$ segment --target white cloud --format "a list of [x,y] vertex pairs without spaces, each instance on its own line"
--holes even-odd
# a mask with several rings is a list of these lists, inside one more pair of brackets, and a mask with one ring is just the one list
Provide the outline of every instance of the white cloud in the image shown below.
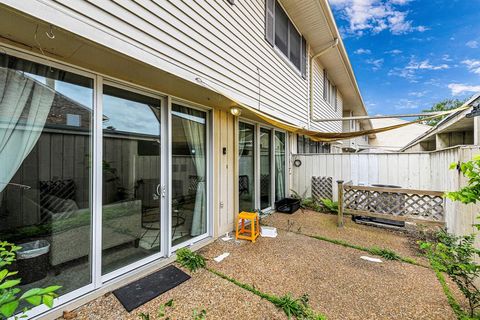
[[445,61],[450,62],[454,60],[450,58],[450,55],[446,54],[442,56],[442,60]]
[[393,55],[397,55],[402,53],[404,51],[402,51],[398,49],[392,49],[394,50],[386,51],[384,53]]
[[430,64],[429,60],[427,59],[419,63],[412,60],[409,63],[406,67],[406,69],[419,70],[417,69],[432,70],[437,70],[450,69],[449,65],[445,64],[435,65]]
[[409,96],[411,96],[419,98],[426,96],[426,95],[428,92],[426,89],[425,91],[411,92],[408,93]]
[[372,70],[376,71],[380,69],[383,65],[384,61],[383,57],[382,59],[369,59],[365,60],[366,63],[372,65]]
[[478,48],[479,46],[479,45],[478,41],[472,40],[470,41],[468,41],[465,45],[470,48],[475,49],[473,48]]
[[448,85],[448,87],[451,91],[452,95],[457,96],[455,95],[460,95],[464,93],[480,92],[480,85],[478,85],[474,86],[470,85],[456,83],[452,83]]
[[364,54],[371,54],[371,50],[367,49],[360,48],[356,50],[355,49],[354,53],[359,55]]
[[349,26],[345,31],[351,34],[355,34],[361,36],[368,32],[375,34],[387,30],[396,35],[406,34],[414,31],[423,32],[430,29],[425,26],[414,26],[412,21],[407,19],[408,11],[403,10],[401,6],[406,4],[411,0],[329,0],[333,8],[341,12],[341,17],[349,22]]
[[419,106],[418,102],[408,99],[400,99],[396,104],[394,107],[397,109],[415,109],[419,107]]
[[469,70],[469,71],[474,73],[476,74],[480,74],[480,60],[467,59],[467,60],[462,61],[462,64],[465,64]]

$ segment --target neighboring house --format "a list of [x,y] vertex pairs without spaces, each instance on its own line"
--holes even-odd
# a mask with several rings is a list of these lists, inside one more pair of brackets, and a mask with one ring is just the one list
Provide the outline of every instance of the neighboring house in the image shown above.
[[401,151],[412,151],[416,152],[421,151],[432,151],[460,145],[480,145],[480,132],[479,117],[466,117],[466,115],[472,112],[472,105],[479,103],[480,94],[476,94],[469,99],[464,105],[470,105],[470,108],[450,114],[439,122],[437,124],[402,148]]
[[[364,146],[366,152],[397,152],[409,143],[431,129],[431,126],[426,125],[419,123],[415,123],[407,126],[392,130],[375,134],[375,138],[369,139],[368,146]],[[371,119],[372,124],[374,129],[402,124],[409,122],[406,120],[395,118],[386,118],[384,119]]]
[[[359,152],[368,148],[369,142],[370,139],[375,138],[375,134],[371,134],[352,138],[341,141],[342,147],[343,152]],[[350,120],[346,121],[343,121],[343,132],[351,132],[367,130],[372,128],[373,124],[370,120]],[[353,117],[357,115],[352,111],[347,110],[343,112],[343,117],[347,118],[349,117]]]
[[[56,309],[49,311],[39,306],[32,314],[53,317],[171,262],[174,251],[185,246],[202,247],[233,228],[236,213],[243,210],[272,210],[276,201],[288,196],[290,188],[290,154],[308,148],[308,152],[335,152],[340,146],[312,142],[275,126],[275,121],[263,121],[265,115],[301,128],[329,132],[342,131],[341,122],[316,122],[315,119],[340,117],[344,114],[367,115],[344,45],[326,0],[286,0],[222,1],[105,1],[1,0],[0,8],[0,95],[5,97],[0,103],[0,164],[0,239],[21,243],[45,239],[50,245],[46,274],[39,273],[39,280],[23,284],[25,289],[46,284],[62,285]],[[363,121],[357,129],[371,129],[371,121]]]

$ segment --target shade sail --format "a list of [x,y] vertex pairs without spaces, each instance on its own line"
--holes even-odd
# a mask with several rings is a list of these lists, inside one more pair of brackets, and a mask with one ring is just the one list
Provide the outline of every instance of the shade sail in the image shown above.
[[227,92],[227,90],[213,83],[208,83],[203,79],[197,78],[197,81],[202,85],[214,91],[232,101],[242,108],[254,114],[267,123],[279,128],[290,132],[308,136],[314,141],[325,142],[332,142],[349,139],[362,136],[394,130],[403,127],[432,119],[464,110],[469,108],[471,106],[467,103],[458,108],[442,112],[436,115],[400,124],[378,128],[351,132],[324,132],[306,129],[275,118],[257,109],[239,101],[231,97],[233,96]]

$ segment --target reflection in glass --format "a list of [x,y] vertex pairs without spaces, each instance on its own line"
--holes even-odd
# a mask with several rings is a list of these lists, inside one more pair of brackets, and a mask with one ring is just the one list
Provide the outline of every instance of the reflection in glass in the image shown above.
[[172,104],[172,211],[171,215],[172,225],[172,244],[176,245],[194,237],[207,233],[206,182],[206,113],[198,110],[175,104]]
[[103,196],[102,219],[102,274],[108,273],[149,256],[160,251],[160,122],[160,100],[114,87],[105,85],[103,91]]
[[255,126],[246,123],[239,122],[239,190],[238,188],[239,196],[239,211],[255,211],[255,198],[254,175],[254,155],[254,144],[255,146],[254,132]]
[[271,152],[272,154],[271,145],[271,130],[270,130],[261,127],[260,132],[260,202],[262,210],[270,207],[272,202],[271,199]]
[[90,160],[92,141],[93,80],[76,74],[6,55],[0,53],[0,223],[0,239],[15,243],[24,248],[18,253],[16,264],[11,266],[11,270],[18,270],[22,290],[54,284],[62,286],[59,293],[64,294],[91,283],[90,259],[91,255],[91,183]]
[[286,162],[285,155],[285,133],[276,131],[275,134],[275,202],[285,198],[285,169],[286,171],[285,162]]

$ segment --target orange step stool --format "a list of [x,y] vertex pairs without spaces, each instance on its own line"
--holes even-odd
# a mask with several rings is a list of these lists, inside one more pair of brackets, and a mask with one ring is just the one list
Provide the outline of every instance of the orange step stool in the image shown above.
[[[260,233],[259,220],[259,215],[255,212],[247,212],[243,211],[238,214],[236,221],[236,240],[240,239],[249,240],[255,242]],[[245,229],[245,221],[250,221],[250,229]]]

